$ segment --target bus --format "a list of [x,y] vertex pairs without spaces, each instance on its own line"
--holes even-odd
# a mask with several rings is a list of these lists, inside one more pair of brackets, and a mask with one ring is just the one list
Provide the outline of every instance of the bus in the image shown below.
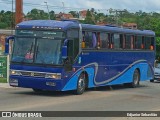
[[139,81],[152,80],[154,77],[155,45],[155,33],[150,30],[140,30],[130,29],[106,25],[102,26],[86,24],[81,24],[77,21],[73,20],[64,20],[60,21],[48,20],[33,20],[20,23],[16,26],[15,34],[13,42],[13,50],[11,58],[10,69],[10,77],[9,82],[10,86],[28,88],[32,88],[36,92],[45,90],[50,91],[70,91],[70,90],[79,95],[84,93],[84,91],[88,88],[103,86],[108,86],[120,84],[123,84],[133,88],[139,86]]

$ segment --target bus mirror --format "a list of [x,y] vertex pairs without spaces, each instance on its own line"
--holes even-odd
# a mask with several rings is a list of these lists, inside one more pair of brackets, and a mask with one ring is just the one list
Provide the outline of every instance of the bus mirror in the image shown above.
[[65,59],[67,58],[67,46],[62,46],[62,58]]
[[5,54],[9,54],[10,52],[11,44],[10,46],[10,41],[14,41],[14,36],[9,36],[11,37],[7,37],[5,40]]

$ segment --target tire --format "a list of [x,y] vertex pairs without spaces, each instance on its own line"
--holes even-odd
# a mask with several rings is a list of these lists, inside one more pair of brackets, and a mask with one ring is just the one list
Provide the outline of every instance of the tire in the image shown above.
[[132,83],[130,83],[130,87],[135,88],[139,86],[140,76],[139,70],[137,69],[134,71]]
[[153,79],[151,80],[150,81],[150,82],[154,82],[154,79]]
[[39,93],[43,91],[44,90],[39,89],[36,89],[32,88],[32,89],[34,92]]
[[75,92],[76,95],[80,95],[84,93],[86,86],[86,78],[84,73],[82,73],[79,77],[77,83],[77,88]]

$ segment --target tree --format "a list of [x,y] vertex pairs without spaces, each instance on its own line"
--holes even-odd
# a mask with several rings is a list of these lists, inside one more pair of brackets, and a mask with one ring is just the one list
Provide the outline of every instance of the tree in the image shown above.
[[50,11],[50,14],[49,12],[51,20],[55,20],[56,16],[55,17],[55,12],[54,11]]
[[74,18],[78,18],[79,16],[78,12],[76,11],[70,11],[69,13],[73,15]]
[[31,19],[34,20],[43,19],[41,20],[45,19],[48,19],[48,13],[47,13],[42,10],[36,9],[32,9],[31,11],[27,13],[26,17]]
[[1,22],[0,25],[0,29],[6,29],[8,27],[7,23]]
[[86,17],[84,23],[89,24],[95,24],[95,23],[92,16],[91,12],[88,10],[87,11]]
[[95,17],[95,21],[98,22],[107,22],[107,21],[106,17],[104,13],[96,13]]

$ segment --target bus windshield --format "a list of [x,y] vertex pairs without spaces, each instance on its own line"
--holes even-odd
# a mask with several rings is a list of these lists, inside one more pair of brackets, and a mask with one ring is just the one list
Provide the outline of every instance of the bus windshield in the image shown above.
[[62,64],[61,53],[62,38],[48,38],[46,35],[46,38],[42,37],[35,38],[34,36],[32,37],[23,36],[17,36],[15,40],[14,45],[11,62],[22,63],[27,63],[44,64],[60,65]]
[[35,59],[35,63],[46,64],[59,64],[61,63],[60,59],[61,53],[61,40],[51,40],[41,39],[37,39],[37,48],[35,52],[36,55]]

